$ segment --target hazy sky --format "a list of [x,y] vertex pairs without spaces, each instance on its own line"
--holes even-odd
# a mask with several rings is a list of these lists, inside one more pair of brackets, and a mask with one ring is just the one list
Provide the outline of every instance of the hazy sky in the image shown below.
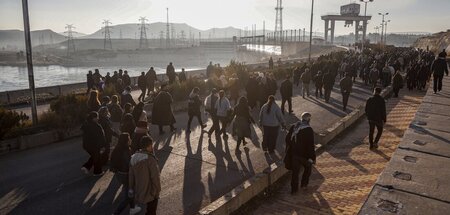
[[[31,26],[32,30],[45,29],[49,28],[57,32],[63,32],[65,24],[75,24],[77,32],[92,33],[99,29],[103,19],[110,19],[113,24],[136,23],[140,16],[146,16],[150,22],[166,21],[166,7],[169,8],[171,22],[184,23],[203,30],[214,27],[226,27],[231,26],[241,28],[249,27],[253,24],[257,24],[257,29],[262,28],[263,19],[266,21],[266,29],[274,30],[276,0],[29,0]],[[435,32],[450,29],[450,0],[376,0],[368,5],[368,14],[378,14],[378,12],[391,12],[387,19],[393,20],[389,25],[389,31],[402,32]],[[303,28],[309,28],[309,21],[311,0],[283,0],[283,7],[284,29]],[[23,29],[21,0],[0,0],[0,29]],[[340,5],[352,2],[348,0],[315,0],[315,6],[314,31],[323,32],[324,24],[319,15],[330,13],[338,13]],[[352,32],[354,27],[345,28],[343,23],[337,23],[337,35]],[[374,31],[375,24],[380,25],[381,17],[377,15],[372,18],[368,31]]]

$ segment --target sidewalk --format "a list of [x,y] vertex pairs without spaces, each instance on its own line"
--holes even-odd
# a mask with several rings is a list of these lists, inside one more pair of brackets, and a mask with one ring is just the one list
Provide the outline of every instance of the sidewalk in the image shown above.
[[[186,137],[187,112],[175,113],[177,132],[158,136],[157,126],[151,126],[151,133],[156,142],[156,153],[161,171],[162,189],[158,210],[158,214],[195,214],[203,207],[226,193],[247,179],[266,168],[272,163],[281,159],[284,151],[284,132],[279,136],[276,154],[270,157],[261,150],[262,130],[255,126],[252,140],[243,149],[241,154],[235,154],[236,140],[230,137],[228,141],[213,138],[209,141],[207,136],[201,132],[196,120],[193,121],[191,134]],[[50,209],[56,214],[106,214],[111,212],[117,205],[116,195],[120,192],[120,187],[110,171],[101,178],[85,177],[79,170],[80,165],[87,159],[87,154],[81,149],[81,138],[75,139],[34,149],[16,153],[0,158],[0,172],[7,172],[0,175],[0,184],[6,185],[0,188],[0,199],[4,197],[13,196],[12,200],[19,202],[12,205],[12,214],[43,214]],[[293,106],[295,115],[285,115],[287,122],[292,123],[299,118],[302,112],[307,111],[313,114],[312,126],[319,133],[343,117],[365,101],[371,94],[370,89],[358,81],[354,86],[354,90],[350,98],[347,112],[342,112],[341,97],[337,84],[332,93],[332,99],[330,105],[313,97],[303,99],[300,94],[300,89],[296,87],[294,91]],[[256,120],[258,112],[253,112]],[[208,120],[208,128],[213,124]],[[41,165],[29,165],[37,162]],[[13,171],[19,168],[23,171]],[[32,174],[38,172],[43,174]]]
[[317,164],[314,166],[308,191],[299,191],[296,195],[290,195],[290,178],[283,181],[279,188],[268,198],[256,200],[246,209],[242,209],[239,213],[246,214],[357,214],[380,173],[382,172],[400,142],[403,135],[414,116],[421,102],[424,93],[402,90],[399,98],[389,99],[387,103],[388,121],[385,126],[379,149],[375,151],[370,151],[368,145],[368,123],[364,120],[359,121],[354,129],[348,131],[341,137],[337,139],[320,154],[317,159]]

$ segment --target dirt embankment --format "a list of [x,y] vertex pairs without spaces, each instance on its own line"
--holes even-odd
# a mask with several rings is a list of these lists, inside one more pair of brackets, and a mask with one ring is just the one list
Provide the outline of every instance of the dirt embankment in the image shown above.
[[447,30],[447,32],[442,32],[434,34],[433,35],[420,38],[414,43],[414,47],[422,49],[427,50],[427,49],[435,53],[439,53],[440,52],[444,49],[446,49],[447,53],[450,54],[450,30]]

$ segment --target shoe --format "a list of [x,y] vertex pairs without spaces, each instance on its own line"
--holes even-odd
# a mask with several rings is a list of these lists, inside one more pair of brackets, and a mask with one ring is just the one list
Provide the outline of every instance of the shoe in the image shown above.
[[102,176],[106,173],[103,171],[100,173],[96,173],[95,175],[95,173],[92,175],[97,177],[98,176]]
[[379,144],[375,144],[374,143],[373,148],[378,149],[379,146],[377,145]]
[[207,126],[208,125],[204,124],[202,125],[201,126],[202,130],[203,129],[207,127]]
[[130,208],[130,215],[133,215],[139,213],[141,210],[142,209],[138,206],[133,207],[135,208]]
[[244,146],[248,143],[246,141],[243,141],[243,146]]
[[224,140],[227,140],[228,139],[228,135],[226,134],[224,134],[223,137]]
[[86,167],[82,167],[81,170],[84,174],[88,175],[90,172]]

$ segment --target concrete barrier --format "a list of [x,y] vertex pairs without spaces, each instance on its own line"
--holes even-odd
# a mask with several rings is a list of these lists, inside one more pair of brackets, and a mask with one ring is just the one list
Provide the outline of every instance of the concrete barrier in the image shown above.
[[[204,215],[221,215],[230,214],[255,197],[275,183],[289,172],[284,166],[284,164],[281,160],[280,162],[275,163],[261,173],[256,175],[235,188],[231,191],[205,207],[199,211],[199,214]],[[319,142],[316,145],[316,151],[323,149],[327,145],[337,136],[343,132],[366,114],[364,113],[365,105],[360,105],[352,112],[328,128],[324,134],[319,134],[320,138]],[[381,95],[386,98],[392,93],[392,87],[388,87],[383,90]]]

